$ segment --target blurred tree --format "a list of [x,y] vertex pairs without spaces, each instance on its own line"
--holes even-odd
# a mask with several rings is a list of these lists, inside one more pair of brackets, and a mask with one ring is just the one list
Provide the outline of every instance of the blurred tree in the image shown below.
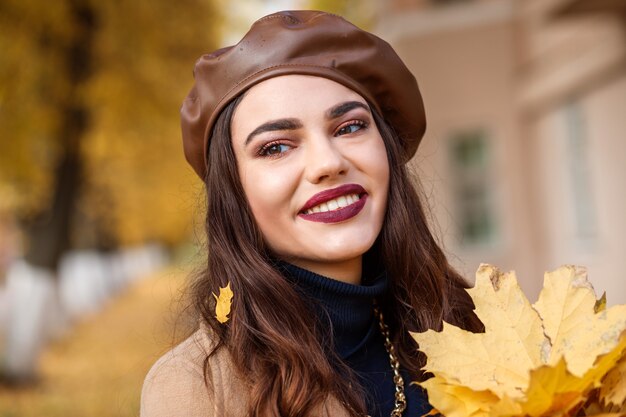
[[[0,182],[9,185],[14,195],[14,209],[32,234],[36,228],[61,226],[69,221],[60,218],[79,209],[81,216],[106,224],[101,228],[123,243],[135,243],[155,238],[175,244],[182,239],[188,219],[170,204],[172,199],[189,198],[189,190],[180,191],[180,187],[194,177],[183,161],[179,139],[178,108],[192,81],[190,74],[193,62],[202,53],[214,49],[220,27],[215,0],[106,2],[67,0],[48,4],[35,0],[5,0],[0,5],[0,151]],[[43,255],[46,250],[30,246],[36,264],[53,267],[55,255]],[[60,239],[71,245],[71,237],[52,238],[68,232],[59,231],[48,233],[49,239]],[[44,247],[57,246],[56,253],[64,249],[58,245],[49,245],[47,239],[36,239]],[[81,181],[84,186],[82,195],[75,192]]]
[[362,28],[367,29],[371,28],[374,24],[377,2],[376,0],[308,0],[308,8],[314,10],[320,10],[339,15],[343,17],[352,23]]
[[0,4],[0,185],[12,197],[9,203],[23,227],[25,238],[25,261],[32,266],[55,273],[63,254],[73,246],[110,248],[120,244],[133,244],[154,240],[175,244],[186,238],[197,189],[189,184],[199,183],[184,162],[179,139],[178,109],[192,82],[191,71],[194,60],[203,53],[215,49],[220,31],[218,0],[141,0],[129,1],[64,0],[49,2],[34,0],[3,0]]

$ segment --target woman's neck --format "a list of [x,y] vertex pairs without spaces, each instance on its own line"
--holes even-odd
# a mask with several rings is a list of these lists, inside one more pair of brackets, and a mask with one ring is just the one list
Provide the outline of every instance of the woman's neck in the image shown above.
[[300,259],[291,259],[287,260],[294,265],[320,275],[328,277],[336,280],[355,285],[361,285],[362,265],[362,257],[358,257],[356,258],[339,262],[318,262]]

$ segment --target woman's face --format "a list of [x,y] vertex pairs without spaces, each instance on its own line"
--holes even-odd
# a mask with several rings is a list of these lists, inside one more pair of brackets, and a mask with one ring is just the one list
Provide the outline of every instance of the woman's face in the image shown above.
[[385,146],[366,102],[359,94],[333,81],[319,77],[299,75],[286,75],[265,80],[248,90],[236,109],[231,122],[232,139],[242,185],[255,219],[268,245],[276,255],[294,264],[319,273],[331,271],[334,266],[359,263],[362,255],[372,246],[381,229],[387,204],[389,169]]

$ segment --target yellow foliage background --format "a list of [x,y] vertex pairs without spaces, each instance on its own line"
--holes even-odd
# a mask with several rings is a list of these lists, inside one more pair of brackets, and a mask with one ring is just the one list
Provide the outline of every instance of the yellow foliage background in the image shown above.
[[0,180],[4,211],[11,211],[21,218],[27,218],[41,211],[49,202],[60,145],[55,137],[67,97],[75,93],[90,115],[87,131],[81,141],[80,148],[85,169],[79,207],[86,224],[93,222],[108,230],[121,246],[155,240],[174,245],[189,236],[189,220],[198,202],[201,186],[182,156],[178,118],[179,105],[192,84],[192,66],[197,57],[216,48],[219,42],[221,16],[215,1],[208,0],[107,2],[85,1],[94,12],[95,28],[92,72],[86,82],[78,86],[68,83],[68,70],[58,53],[77,33],[70,16],[69,1],[50,2],[6,0],[0,6],[0,138]]

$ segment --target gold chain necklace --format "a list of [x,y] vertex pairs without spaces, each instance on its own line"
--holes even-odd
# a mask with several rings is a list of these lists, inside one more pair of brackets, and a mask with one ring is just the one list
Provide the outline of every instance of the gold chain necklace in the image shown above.
[[400,364],[395,352],[395,348],[391,342],[389,330],[383,319],[383,313],[375,303],[374,308],[374,313],[378,316],[380,329],[384,339],[385,348],[389,356],[390,362],[393,372],[393,379],[395,386],[395,406],[391,413],[391,417],[402,417],[402,414],[406,407],[406,397],[404,391],[404,382],[400,373]]

